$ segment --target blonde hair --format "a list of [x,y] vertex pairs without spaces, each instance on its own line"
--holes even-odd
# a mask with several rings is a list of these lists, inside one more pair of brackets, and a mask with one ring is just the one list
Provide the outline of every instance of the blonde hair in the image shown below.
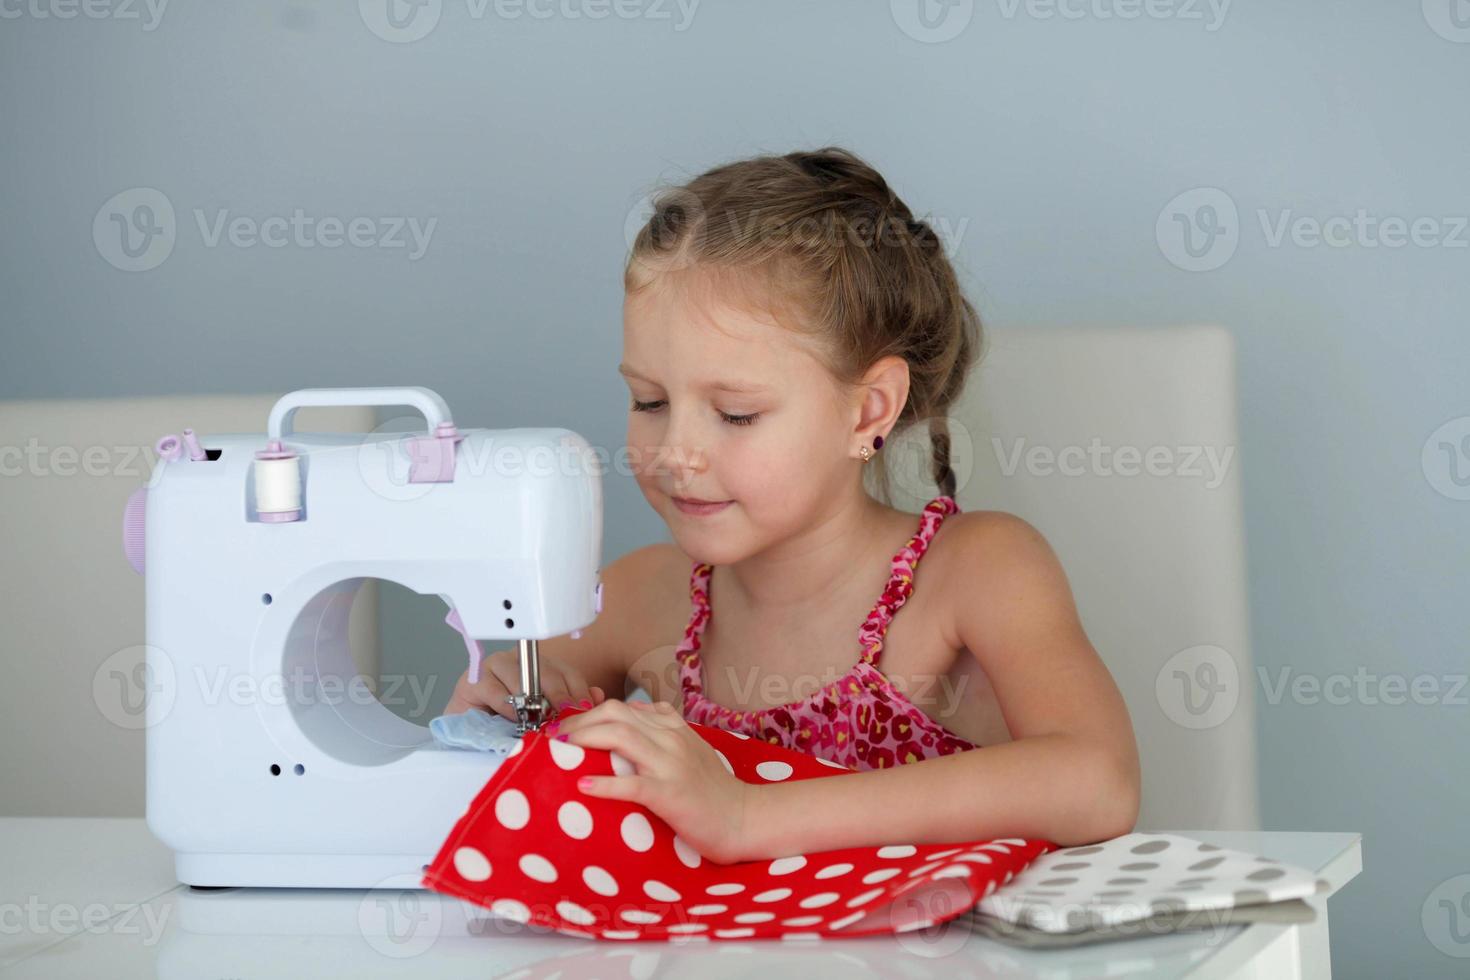
[[[714,167],[681,185],[666,188],[654,195],[652,216],[636,235],[625,267],[624,287],[631,294],[651,283],[658,273],[696,267],[748,292],[752,281],[764,286],[767,307],[797,315],[778,318],[783,325],[813,338],[825,365],[840,386],[850,389],[877,360],[895,354],[907,363],[911,379],[907,400],[895,422],[895,431],[926,421],[930,439],[931,477],[942,494],[954,495],[956,479],[951,466],[947,412],[959,396],[983,342],[979,317],[963,293],[941,241],[927,222],[917,219],[876,170],[847,149],[828,147],[818,150],[759,156]],[[890,503],[890,473],[881,463],[875,478],[879,499]]]

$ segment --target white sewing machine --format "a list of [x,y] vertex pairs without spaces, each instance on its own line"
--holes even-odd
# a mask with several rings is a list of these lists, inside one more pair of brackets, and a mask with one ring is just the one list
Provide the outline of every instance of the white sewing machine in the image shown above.
[[[153,479],[129,499],[124,520],[125,553],[145,579],[148,698],[146,709],[146,814],[149,830],[174,851],[178,880],[196,886],[367,887],[417,878],[469,802],[502,760],[493,754],[441,748],[426,728],[401,719],[381,704],[355,666],[348,640],[348,614],[357,588],[371,576],[446,600],[449,621],[465,636],[472,677],[478,674],[481,641],[519,641],[521,691],[512,698],[522,735],[550,718],[537,669],[537,640],[580,631],[600,612],[601,464],[583,437],[561,428],[455,429],[443,398],[423,387],[300,389],[275,403],[264,434],[163,436]],[[414,406],[427,420],[426,433],[293,434],[292,417],[301,406]]]

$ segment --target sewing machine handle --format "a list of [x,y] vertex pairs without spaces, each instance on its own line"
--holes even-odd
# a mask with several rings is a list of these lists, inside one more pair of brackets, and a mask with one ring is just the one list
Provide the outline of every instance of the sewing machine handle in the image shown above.
[[433,435],[438,427],[452,422],[447,404],[439,394],[428,388],[419,386],[399,387],[376,387],[310,388],[291,392],[280,398],[271,409],[268,420],[267,435],[269,440],[278,440],[292,434],[294,412],[303,407],[346,406],[409,406],[415,408],[425,417],[429,434]]

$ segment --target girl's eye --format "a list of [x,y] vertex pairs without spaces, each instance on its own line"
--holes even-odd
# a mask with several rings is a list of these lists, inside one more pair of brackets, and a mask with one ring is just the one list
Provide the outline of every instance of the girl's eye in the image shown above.
[[[721,416],[727,423],[735,425],[750,425],[758,418],[760,413],[753,413],[745,415],[731,415],[720,411]],[[642,412],[655,411],[666,403],[662,400],[658,400],[645,402],[634,399],[632,403],[632,410]]]

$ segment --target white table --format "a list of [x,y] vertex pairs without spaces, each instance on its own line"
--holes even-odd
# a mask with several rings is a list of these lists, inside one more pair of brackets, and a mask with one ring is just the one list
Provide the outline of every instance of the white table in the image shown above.
[[1309,900],[1317,912],[1316,922],[1290,925],[1260,923],[1107,942],[1067,949],[1025,950],[981,938],[960,927],[896,936],[793,942],[618,942],[578,939],[490,918],[479,907],[404,883],[404,890],[292,889],[198,890],[176,883],[171,853],[153,838],[141,819],[0,818],[0,973],[6,977],[177,977],[181,978],[374,977],[461,980],[482,977],[679,977],[800,975],[806,980],[855,976],[1051,978],[1324,978],[1329,976],[1327,898],[1361,871],[1361,837],[1351,833],[1170,831],[1202,841],[1267,856],[1314,870],[1330,887]]

